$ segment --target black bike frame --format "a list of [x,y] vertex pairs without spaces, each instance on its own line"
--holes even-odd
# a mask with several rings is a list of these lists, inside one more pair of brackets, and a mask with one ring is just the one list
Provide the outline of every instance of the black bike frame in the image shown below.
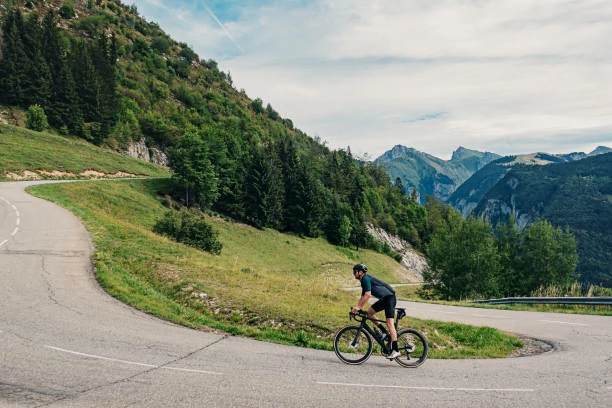
[[[362,318],[359,330],[357,333],[356,338],[358,338],[362,330],[364,330],[370,334],[382,348],[384,353],[389,354],[390,351],[389,348],[375,330],[370,327],[367,323],[368,320],[371,320],[375,322],[379,322],[383,323],[383,321],[376,319],[371,319],[366,316],[368,315],[361,315]],[[395,322],[396,330],[397,328],[397,322]],[[356,315],[353,315],[354,319]]]

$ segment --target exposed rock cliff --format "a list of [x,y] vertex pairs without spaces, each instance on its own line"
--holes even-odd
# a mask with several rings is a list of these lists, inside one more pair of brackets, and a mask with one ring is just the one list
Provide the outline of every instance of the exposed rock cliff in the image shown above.
[[133,157],[162,166],[167,166],[167,155],[162,151],[156,148],[147,146],[143,137],[140,141],[131,143],[125,152],[129,156]]
[[409,269],[420,279],[422,279],[423,272],[427,267],[426,259],[419,253],[413,249],[409,243],[396,236],[390,234],[383,229],[377,228],[370,224],[367,225],[368,232],[378,240],[387,243],[391,249],[402,255],[402,264]]

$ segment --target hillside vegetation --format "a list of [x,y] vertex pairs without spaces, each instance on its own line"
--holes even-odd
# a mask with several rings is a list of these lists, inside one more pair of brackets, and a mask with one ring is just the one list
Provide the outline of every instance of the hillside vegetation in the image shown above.
[[[142,310],[193,328],[209,329],[271,341],[331,350],[333,336],[338,328],[349,323],[347,310],[355,303],[360,292],[346,289],[357,287],[351,272],[352,264],[365,261],[376,275],[391,283],[405,282],[407,270],[389,257],[367,250],[356,250],[331,245],[320,239],[303,238],[225,221],[218,217],[206,217],[219,234],[224,249],[220,255],[213,255],[175,242],[152,232],[153,225],[167,210],[163,197],[157,196],[169,179],[151,180],[100,181],[36,186],[29,190],[36,195],[51,199],[71,210],[81,218],[92,235],[96,247],[95,262],[97,280],[110,294]],[[507,356],[522,345],[518,339],[490,328],[421,320],[408,318],[402,325],[417,328],[428,335],[431,358],[486,358]]]
[[[377,275],[391,283],[408,283],[415,277],[392,258],[372,251],[331,245],[321,238],[302,238],[268,229],[259,229],[228,221],[217,215],[207,215],[206,219],[218,234],[223,250],[217,256],[179,243],[152,232],[155,224],[168,212],[169,198],[162,193],[170,182],[167,170],[90,144],[83,141],[0,124],[0,153],[5,171],[21,174],[26,170],[48,178],[58,178],[57,171],[79,174],[84,170],[94,170],[96,174],[112,174],[116,172],[163,177],[154,179],[109,180],[36,186],[29,192],[54,201],[69,209],[83,220],[95,243],[94,261],[97,281],[113,296],[144,311],[177,323],[204,330],[215,330],[264,340],[331,350],[333,333],[348,321],[348,308],[355,303],[359,292],[349,289],[357,286],[350,272],[353,264],[365,261]],[[404,322],[428,334],[432,347],[431,358],[479,358],[507,356],[522,344],[515,338],[491,329],[429,321],[408,320]]]
[[174,41],[156,25],[140,18],[135,7],[128,7],[117,1],[32,2],[0,0],[3,12],[0,69],[0,103],[21,108],[35,116],[38,130],[44,130],[47,123],[53,132],[76,135],[98,145],[120,149],[135,141],[144,140],[147,145],[168,153],[172,179],[165,192],[182,205],[214,210],[234,219],[261,228],[270,228],[311,237],[323,237],[335,244],[370,248],[393,255],[389,248],[379,244],[367,233],[366,222],[380,226],[421,248],[426,237],[426,213],[417,204],[403,196],[399,189],[391,184],[388,175],[376,165],[356,162],[349,151],[331,151],[321,142],[306,135],[259,98],[250,99],[243,90],[235,89],[230,75],[219,71],[215,62],[202,60],[186,44]]
[[569,227],[576,237],[579,258],[578,271],[581,281],[608,287],[612,287],[612,234],[612,153],[607,153],[572,162],[542,166],[517,166],[489,191],[475,210],[476,215],[484,215],[496,223],[506,220],[511,213],[521,225],[527,225],[539,218],[547,219],[554,225],[562,228]]
[[564,163],[583,159],[590,156],[594,156],[612,151],[609,147],[600,146],[589,154],[583,153],[578,153],[554,155],[541,153],[507,156],[500,158],[489,163],[474,173],[454,191],[446,202],[458,210],[465,217],[469,216],[487,193],[497,183],[513,168],[520,165],[544,165],[558,163]]
[[[167,153],[171,177],[156,187],[170,209],[164,214],[166,226],[157,230],[183,242],[208,242],[215,253],[223,247],[201,219],[174,228],[174,222],[185,214],[214,213],[234,222],[248,224],[260,230],[271,229],[308,239],[324,239],[329,243],[351,251],[370,249],[399,259],[399,255],[369,235],[366,226],[370,223],[402,238],[427,255],[432,241],[452,220],[437,215],[406,196],[401,182],[393,183],[380,164],[356,161],[348,150],[332,151],[317,139],[310,138],[259,98],[251,99],[233,87],[231,76],[218,70],[215,62],[202,60],[186,44],[173,41],[154,23],[149,23],[140,18],[135,7],[128,7],[117,1],[0,1],[2,35],[0,67],[0,101],[11,108],[27,111],[26,123],[30,128],[65,135],[75,135],[96,145],[119,150],[137,140]],[[478,168],[485,159],[480,154],[462,149],[453,158],[464,170]],[[474,270],[448,270],[449,274],[455,273],[475,279]],[[458,267],[472,267],[476,264],[456,263]],[[462,253],[467,259],[479,254]]]

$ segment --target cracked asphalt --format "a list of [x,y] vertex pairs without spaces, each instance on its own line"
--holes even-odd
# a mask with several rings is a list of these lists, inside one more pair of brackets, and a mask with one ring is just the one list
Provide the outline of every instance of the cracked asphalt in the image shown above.
[[23,190],[31,181],[0,184],[0,407],[335,407],[363,405],[382,406],[417,404],[429,407],[612,407],[612,317],[498,311],[401,302],[412,316],[490,326],[538,339],[552,345],[552,351],[532,356],[493,360],[428,360],[418,369],[407,369],[376,355],[360,366],[345,366],[330,352],[283,346],[184,328],[137,311],[108,296],[93,278],[92,263],[93,246],[87,232],[75,216],[55,205],[28,195]]

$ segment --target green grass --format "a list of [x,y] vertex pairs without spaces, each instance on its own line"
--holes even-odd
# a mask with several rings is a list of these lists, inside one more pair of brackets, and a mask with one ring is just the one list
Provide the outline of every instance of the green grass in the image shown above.
[[[95,261],[97,280],[111,295],[146,312],[196,329],[213,330],[274,342],[330,350],[335,332],[349,323],[347,310],[358,301],[359,291],[348,291],[343,289],[358,286],[351,273],[351,266],[358,261],[367,263],[375,275],[387,281],[401,283],[402,267],[389,257],[370,251],[334,247],[321,239],[309,239],[225,221],[218,217],[209,217],[209,221],[219,233],[223,248],[221,255],[215,256],[177,243],[152,232],[152,226],[167,211],[157,193],[163,190],[167,179],[133,179],[35,186],[29,190],[33,194],[56,202],[72,211],[83,220],[94,240],[96,248]],[[410,326],[426,334],[431,346],[431,358],[494,358],[507,356],[522,345],[517,338],[494,329],[408,318],[403,320],[400,328]]]
[[[219,217],[208,217],[223,244],[222,254],[217,256],[202,252],[153,233],[152,226],[167,210],[158,194],[168,182],[169,173],[167,169],[93,146],[77,138],[66,137],[0,124],[0,180],[10,180],[8,173],[22,174],[28,170],[43,178],[87,178],[80,174],[87,169],[110,175],[119,172],[154,178],[111,180],[38,186],[30,188],[31,193],[55,202],[70,210],[83,220],[95,243],[95,273],[100,284],[109,294],[143,311],[192,328],[217,331],[269,341],[300,346],[331,350],[333,336],[338,329],[348,324],[348,308],[356,303],[360,291],[344,290],[358,286],[351,273],[351,266],[364,261],[377,276],[387,281],[401,283],[406,270],[389,257],[370,251],[335,247],[320,239],[306,239],[269,230],[258,230],[242,224],[228,222]],[[411,326],[425,333],[430,341],[432,358],[493,358],[506,356],[522,345],[517,338],[492,329],[406,318],[400,328]],[[45,173],[59,171],[59,175]]]
[[[79,174],[86,170],[96,170],[106,174],[114,174],[118,172],[124,172],[139,176],[158,177],[168,177],[169,173],[167,169],[108,150],[97,147],[77,138],[59,136],[44,132],[37,132],[10,125],[0,124],[0,181],[10,179],[6,174],[11,173],[22,175],[24,171],[36,172],[41,178],[84,178]],[[54,171],[62,172],[68,174],[56,176],[41,174],[41,170],[49,172]]]

